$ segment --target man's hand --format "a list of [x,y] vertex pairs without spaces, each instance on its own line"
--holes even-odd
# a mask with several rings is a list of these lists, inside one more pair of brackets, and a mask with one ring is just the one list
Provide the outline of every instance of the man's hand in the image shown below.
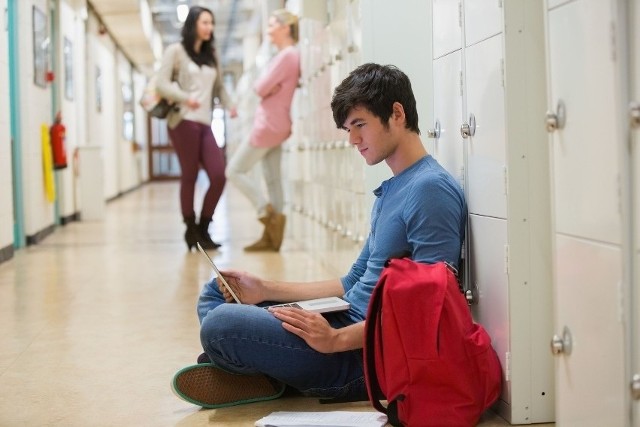
[[324,317],[320,314],[311,312],[296,308],[281,308],[273,307],[268,310],[273,313],[275,317],[283,322],[283,328],[305,340],[308,345],[315,350],[322,353],[329,353],[336,352],[336,339],[338,335],[338,330],[332,327]]
[[[265,300],[266,291],[263,280],[246,272],[241,272],[233,270],[222,271],[221,273],[238,298],[245,304],[257,304]],[[226,302],[234,302],[233,298],[223,285],[218,280],[218,287],[225,298]]]

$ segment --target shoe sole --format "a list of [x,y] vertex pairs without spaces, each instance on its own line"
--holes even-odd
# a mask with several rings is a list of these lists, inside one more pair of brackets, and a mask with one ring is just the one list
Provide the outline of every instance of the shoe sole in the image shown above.
[[186,401],[205,408],[212,409],[274,399],[281,396],[285,388],[284,384],[277,385],[264,375],[247,375],[230,373],[210,363],[204,363],[187,367],[177,372],[172,381],[172,389],[177,396]]

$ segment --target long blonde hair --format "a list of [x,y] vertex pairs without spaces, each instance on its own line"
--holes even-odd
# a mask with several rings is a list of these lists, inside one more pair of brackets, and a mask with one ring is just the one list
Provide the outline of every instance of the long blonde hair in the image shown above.
[[272,16],[280,23],[284,25],[288,25],[290,30],[290,35],[296,44],[299,39],[298,17],[294,14],[285,9],[279,9],[272,12],[271,16]]

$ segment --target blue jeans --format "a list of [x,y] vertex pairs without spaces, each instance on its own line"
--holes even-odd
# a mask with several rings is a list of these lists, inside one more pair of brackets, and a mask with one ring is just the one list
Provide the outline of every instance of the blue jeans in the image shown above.
[[[361,350],[324,354],[313,349],[302,339],[284,329],[281,323],[269,312],[260,306],[231,304],[225,303],[214,279],[204,286],[197,305],[197,311],[201,326],[201,342],[204,350],[213,363],[222,368],[235,373],[244,374],[261,373],[280,381],[309,396],[326,397],[366,397]],[[337,329],[353,323],[344,313],[331,313],[325,315],[330,324]]]

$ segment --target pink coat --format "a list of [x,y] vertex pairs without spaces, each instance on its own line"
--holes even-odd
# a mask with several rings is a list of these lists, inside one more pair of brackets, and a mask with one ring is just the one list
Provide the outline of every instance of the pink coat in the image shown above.
[[270,62],[266,70],[254,84],[254,89],[261,99],[260,103],[256,111],[250,140],[252,145],[256,147],[268,148],[277,146],[283,143],[291,134],[292,123],[290,113],[293,96],[300,76],[300,59],[298,49],[294,46],[289,46],[280,51]]

